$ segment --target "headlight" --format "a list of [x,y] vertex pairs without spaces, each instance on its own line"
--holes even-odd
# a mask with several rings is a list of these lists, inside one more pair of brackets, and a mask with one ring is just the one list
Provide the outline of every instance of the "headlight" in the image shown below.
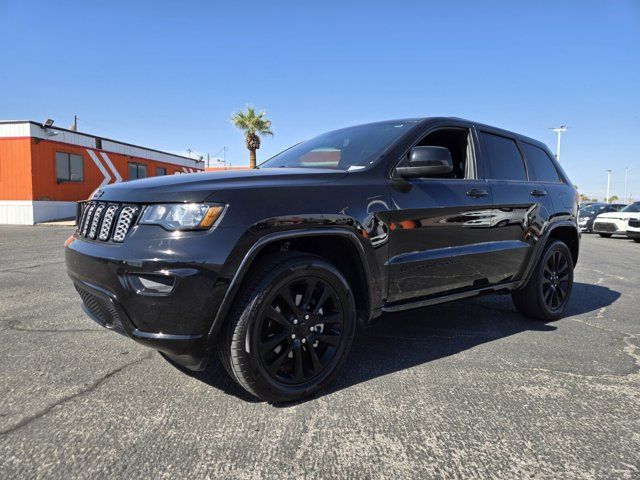
[[225,206],[217,204],[200,204],[191,203],[187,204],[164,204],[150,205],[146,207],[141,217],[140,224],[154,225],[158,225],[168,230],[203,230],[211,228],[219,218],[224,210]]

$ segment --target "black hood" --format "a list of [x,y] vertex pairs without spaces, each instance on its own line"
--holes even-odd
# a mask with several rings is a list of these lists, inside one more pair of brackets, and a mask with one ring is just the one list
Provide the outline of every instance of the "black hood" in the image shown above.
[[346,175],[346,171],[327,169],[297,168],[274,168],[272,169],[240,170],[231,170],[201,173],[160,176],[108,185],[97,190],[92,197],[105,201],[144,203],[171,202],[203,202],[214,192],[227,189],[243,189],[300,185],[298,186],[315,185],[335,181]]

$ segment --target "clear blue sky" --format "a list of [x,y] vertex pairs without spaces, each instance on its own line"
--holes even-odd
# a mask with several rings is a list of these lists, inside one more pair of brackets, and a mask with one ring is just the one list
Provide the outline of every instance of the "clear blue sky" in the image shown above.
[[248,104],[267,111],[276,135],[265,140],[257,158],[264,159],[291,144],[327,130],[351,124],[400,117],[438,115],[460,116],[515,130],[546,142],[555,152],[555,138],[549,127],[565,123],[571,127],[563,140],[561,161],[583,193],[603,196],[606,184],[605,168],[614,169],[612,193],[623,195],[624,166],[628,166],[630,191],[640,199],[640,0],[519,2],[333,1],[192,2],[134,1],[86,2],[0,0],[0,119],[52,119],[62,126],[71,124],[74,112],[79,116],[81,130],[160,149],[185,153],[187,149],[214,154],[226,145],[233,165],[248,164],[243,138],[228,121],[232,113]]

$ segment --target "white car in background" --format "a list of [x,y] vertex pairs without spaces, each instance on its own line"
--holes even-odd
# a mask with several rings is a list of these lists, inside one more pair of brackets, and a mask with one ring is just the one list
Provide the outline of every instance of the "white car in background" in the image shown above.
[[640,215],[640,202],[635,202],[616,212],[609,212],[598,215],[594,221],[593,226],[593,232],[598,234],[603,237],[610,237],[613,235],[627,235],[627,230],[629,219],[639,217]]
[[631,238],[636,242],[640,243],[640,213],[638,216],[630,218],[628,222],[626,233],[627,237]]

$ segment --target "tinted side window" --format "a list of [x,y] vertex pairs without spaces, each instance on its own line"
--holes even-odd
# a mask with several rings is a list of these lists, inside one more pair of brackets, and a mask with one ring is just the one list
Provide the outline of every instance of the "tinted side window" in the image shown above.
[[526,160],[529,173],[529,178],[532,180],[544,182],[553,182],[557,183],[561,181],[557,171],[548,155],[543,149],[527,143],[522,143],[523,150]]
[[527,180],[524,164],[518,148],[514,140],[485,132],[481,132],[481,137],[488,158],[489,170],[489,178],[499,180]]

